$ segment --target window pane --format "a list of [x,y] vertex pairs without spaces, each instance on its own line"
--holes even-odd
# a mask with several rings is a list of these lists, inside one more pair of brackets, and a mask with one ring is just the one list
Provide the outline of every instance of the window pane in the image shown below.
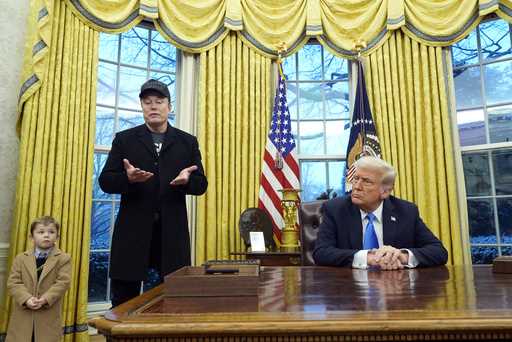
[[[100,58],[111,62],[100,61],[98,69],[96,137],[95,144],[95,149],[110,147],[114,132],[127,129],[143,123],[143,116],[141,111],[139,97],[140,86],[151,76],[161,80],[170,86],[171,98],[175,101],[175,88],[177,53],[176,48],[165,41],[157,31],[139,27],[121,35],[100,33]],[[107,158],[107,153],[95,151],[94,158],[93,183],[93,195],[91,223],[91,243],[89,290],[89,300],[94,302],[101,301],[106,301],[110,298],[107,292],[108,284],[108,265],[109,253],[101,250],[108,250],[110,245],[112,224],[112,219],[117,216],[120,204],[120,194],[109,195],[101,191],[97,180]],[[169,120],[172,125],[174,118],[174,113],[170,113]],[[115,64],[119,60],[123,63],[131,66],[124,65],[120,67]],[[120,48],[122,54],[117,56]],[[151,34],[151,41],[147,40]]]
[[343,191],[344,187],[345,177],[344,178],[345,172],[345,161],[332,161],[328,163],[329,179],[329,188],[333,189],[332,195],[336,194],[336,196],[340,197],[344,195]]
[[512,102],[512,60],[505,60],[512,58],[510,24],[503,20],[499,19],[480,23],[478,27],[466,38],[452,47],[457,108],[457,122],[461,146],[474,146],[474,152],[463,152],[462,156],[468,207],[468,214],[473,264],[490,263],[499,254],[510,254],[512,247],[502,245],[512,243],[512,149],[505,149],[498,144],[495,148],[489,144],[512,142],[512,105],[508,104]]
[[107,154],[95,152],[94,154],[93,177],[93,199],[109,199],[110,195],[105,193],[101,190],[99,186],[98,179],[105,163],[107,159]]
[[506,247],[504,247],[500,250],[502,251],[502,255],[509,256],[511,256],[512,254],[512,247],[508,246]]
[[481,84],[480,75],[480,71],[479,67],[471,67],[463,69],[454,70],[454,78],[456,98],[457,109],[461,109],[465,108],[481,106],[482,104],[482,100],[481,89],[479,85]]
[[302,188],[301,197],[301,201],[310,201],[314,200],[327,190],[326,173],[326,167],[325,162],[321,161],[313,161],[309,162],[301,162],[301,190]]
[[93,201],[92,209],[91,238],[91,250],[104,249],[108,249],[110,245],[110,233],[112,217],[112,202],[97,202]]
[[512,198],[506,198],[504,199],[497,199],[498,214],[500,233],[501,243],[512,244]]
[[298,107],[297,98],[297,83],[293,82],[287,82],[286,84],[287,96],[288,110],[289,108],[290,117],[293,121],[297,119],[297,105]]
[[97,103],[106,105],[115,106],[116,82],[116,78],[117,66],[113,64],[103,62],[99,62],[98,68],[97,99]]
[[[298,125],[297,121],[293,121],[292,119],[291,123],[292,133],[296,139],[297,135],[298,137],[298,130],[297,132]],[[296,144],[298,142],[297,138],[296,140]]]
[[295,80],[296,78],[296,54],[293,55],[288,57],[283,60],[282,65],[283,72],[287,80]]
[[339,80],[348,81],[348,61],[344,59],[336,57],[326,50],[324,48],[324,75],[325,73],[324,80]]
[[343,121],[326,121],[326,137],[327,141],[326,146],[327,149],[326,154],[339,155],[343,154],[346,152],[348,140],[349,139],[350,129],[344,129],[345,124],[349,121]]
[[176,115],[174,113],[170,113],[168,119],[169,122],[172,127],[175,127],[176,125]]
[[512,73],[512,61],[507,61],[505,62],[501,62],[490,64],[484,66],[485,88],[486,96],[488,105],[503,102],[508,102],[512,101],[512,80],[510,76]]
[[119,202],[120,195],[119,198],[114,203],[114,216],[117,217],[120,207],[120,200]]
[[100,33],[99,52],[99,58],[101,59],[113,61],[113,62],[117,62],[118,48],[119,34],[114,34]]
[[121,43],[121,63],[144,67],[147,67],[148,63],[148,38],[149,30],[142,28],[138,28],[136,27],[127,32],[122,34]]
[[510,55],[511,49],[510,33],[509,24],[503,20],[493,20],[479,25],[482,54],[482,58],[491,60]]
[[313,122],[300,122],[300,154],[320,155],[325,153],[324,148],[324,129],[322,121],[317,121]]
[[512,141],[512,105],[495,107],[488,109],[489,130],[490,142],[492,143],[503,142],[507,142]]
[[119,107],[140,110],[141,107],[139,98],[140,88],[143,83],[147,80],[147,71],[143,70],[126,67],[120,67],[120,86],[119,103]]
[[97,106],[96,109],[96,135],[95,144],[102,146],[110,146],[113,138],[115,115],[114,109]]
[[484,152],[485,153],[477,153],[465,154],[462,156],[465,180],[466,188],[466,192],[468,196],[478,196],[491,195],[490,171],[489,169],[488,154]]
[[468,202],[468,210],[470,234],[470,239],[472,244],[482,244],[497,243],[494,219],[494,209],[491,199],[484,199],[474,200],[470,199]]
[[338,118],[349,119],[350,113],[349,93],[349,89],[348,82],[338,82],[336,83],[328,83],[324,84],[325,106],[326,118]]
[[498,251],[496,247],[473,247],[471,248],[472,260],[473,264],[491,264],[494,259],[498,256]]
[[119,113],[118,124],[118,131],[120,131],[140,125],[144,123],[143,113],[141,112],[127,111],[120,111]]
[[495,183],[496,195],[508,195],[512,194],[512,152],[511,148],[506,150],[500,150],[492,152],[493,163]]
[[478,57],[477,36],[476,31],[472,31],[467,37],[452,46],[452,52],[453,62],[454,68],[461,66],[478,63]]
[[151,57],[150,66],[153,69],[157,69],[165,71],[176,71],[176,61],[177,51],[175,47],[168,42],[162,37],[158,31],[152,31],[151,51],[150,52]]
[[322,57],[321,53],[322,47],[318,44],[307,44],[299,51],[298,55],[299,77],[300,80],[322,80]]
[[306,119],[323,119],[323,88],[321,83],[300,83],[299,86],[299,117],[301,120]]
[[460,143],[461,146],[469,146],[473,145],[486,144],[485,123],[484,124],[485,116],[483,109],[477,109],[473,110],[459,111],[457,113],[457,120],[459,133]]
[[99,302],[107,300],[107,288],[108,266],[109,254],[106,252],[93,252],[90,254],[89,277],[89,288],[88,290],[89,294],[88,298],[90,302]]

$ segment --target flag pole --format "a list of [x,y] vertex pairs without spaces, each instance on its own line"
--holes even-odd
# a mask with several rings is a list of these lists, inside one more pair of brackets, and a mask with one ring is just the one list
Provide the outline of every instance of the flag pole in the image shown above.
[[[299,250],[299,234],[297,220],[298,205],[300,201],[299,192],[302,190],[291,188],[284,188],[279,190],[282,194],[281,205],[284,222],[282,230],[280,250],[286,252],[291,252]],[[286,50],[286,46],[285,42],[277,44],[278,57],[277,62],[279,74],[282,83],[286,90],[285,76],[282,67],[282,58]],[[282,170],[284,166],[282,150],[281,148],[284,144],[282,137],[284,135],[280,123],[278,128],[281,136],[277,145],[277,149],[275,161],[275,165],[277,169]]]
[[[362,63],[362,59],[361,55],[363,50],[367,47],[366,41],[361,39],[357,39],[354,44],[354,48],[357,52],[358,74],[358,79],[357,83],[358,93],[362,95],[362,89],[363,85],[360,81],[360,76],[363,72]],[[358,106],[360,107],[358,112],[359,116],[357,119],[361,120],[363,123],[361,127],[360,134],[361,139],[363,148],[366,144],[366,126],[364,123],[364,110],[362,101],[359,101]],[[362,152],[364,153],[364,148]]]
[[[281,79],[284,80],[284,74],[282,70],[282,56],[285,52],[286,50],[286,46],[285,42],[280,42],[282,43],[277,44],[277,50],[278,54],[277,65],[279,74]],[[280,136],[279,138],[279,142],[277,144],[277,149],[275,157],[275,168],[279,170],[282,170],[284,166],[283,161],[282,153],[281,149],[282,145],[282,137]],[[281,132],[280,135],[282,134],[282,130],[279,123],[278,126],[278,131]]]
[[367,155],[381,156],[380,145],[375,125],[372,116],[365,84],[363,66],[362,53],[367,47],[366,42],[361,39],[354,41],[353,49],[357,56],[356,60],[358,64],[357,71],[357,80],[355,97],[351,117],[351,126],[349,140],[347,147],[346,157],[344,190],[347,192],[351,191],[351,184],[355,171],[354,163],[362,156]]

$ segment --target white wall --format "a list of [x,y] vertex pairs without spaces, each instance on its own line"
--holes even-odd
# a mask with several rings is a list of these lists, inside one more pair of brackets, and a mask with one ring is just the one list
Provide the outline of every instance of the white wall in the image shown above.
[[16,106],[19,89],[23,56],[27,16],[29,11],[29,0],[0,0],[0,30],[2,37],[0,41],[0,141],[0,296],[3,296],[6,271],[7,254],[10,235],[10,229],[13,217],[16,177],[18,165],[18,140],[15,129],[17,113]]

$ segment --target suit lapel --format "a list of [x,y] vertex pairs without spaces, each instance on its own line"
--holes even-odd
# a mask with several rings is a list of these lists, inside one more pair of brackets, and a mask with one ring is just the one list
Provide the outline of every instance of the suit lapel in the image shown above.
[[394,246],[396,239],[398,219],[394,211],[394,207],[390,200],[386,199],[383,205],[382,217],[383,223],[383,241],[384,245],[390,245]]
[[161,154],[169,147],[173,144],[175,143],[177,136],[176,131],[177,130],[168,124],[168,127],[165,136],[164,142],[161,150],[160,153]]
[[31,277],[33,282],[33,284],[37,284],[37,273],[34,252],[30,250],[24,252],[23,263]]
[[137,137],[142,143],[149,153],[155,157],[157,156],[153,140],[150,133],[148,128],[144,125],[143,124],[137,132]]
[[[362,239],[362,226],[361,215],[360,211],[358,207],[352,204],[350,197],[349,198],[349,204],[348,208],[350,214],[348,218],[349,222],[347,222],[349,228],[349,235],[350,239],[351,247],[355,249],[361,249],[363,244]],[[346,218],[342,218],[343,221]]]
[[39,284],[43,280],[48,273],[54,268],[57,262],[58,257],[61,253],[61,252],[58,248],[54,247],[54,249],[50,255],[48,257],[43,267],[42,273],[41,274],[39,278]]

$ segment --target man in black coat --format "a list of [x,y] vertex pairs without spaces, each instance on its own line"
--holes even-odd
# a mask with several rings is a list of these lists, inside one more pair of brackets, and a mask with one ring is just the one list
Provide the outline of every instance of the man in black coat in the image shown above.
[[442,265],[447,262],[448,255],[440,240],[430,231],[420,217],[417,206],[412,203],[390,196],[396,176],[394,168],[383,160],[373,157],[362,157],[356,161],[351,194],[345,197],[332,199],[324,204],[322,222],[320,226],[313,256],[317,265],[342,266],[364,269],[370,267],[385,270]]
[[161,277],[191,263],[190,256],[190,245],[185,198],[185,194],[200,195],[206,192],[207,180],[204,174],[198,143],[195,137],[169,125],[167,120],[171,108],[169,91],[165,84],[156,80],[149,80],[141,86],[140,98],[145,124],[117,133],[114,139],[108,158],[99,178],[99,184],[104,193],[121,194],[121,201],[113,232],[111,249],[109,274],[111,279],[112,303],[114,307],[140,294],[141,281],[146,279],[150,268],[156,269]]

